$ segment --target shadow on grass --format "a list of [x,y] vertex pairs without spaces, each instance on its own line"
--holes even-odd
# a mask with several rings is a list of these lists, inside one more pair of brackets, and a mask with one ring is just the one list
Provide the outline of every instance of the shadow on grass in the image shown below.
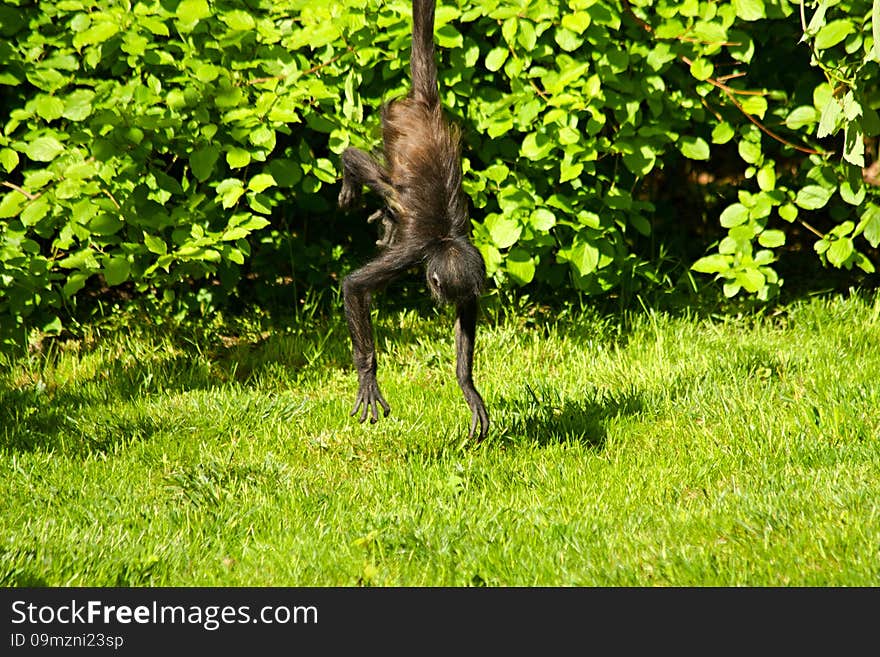
[[273,371],[276,378],[294,380],[302,368],[338,368],[342,360],[350,362],[349,348],[330,331],[326,336],[316,332],[291,335],[283,333],[271,334],[264,339],[234,341],[227,345],[195,345],[188,353],[167,353],[159,349],[149,356],[138,358],[124,351],[119,356],[109,353],[91,373],[81,375],[59,385],[53,384],[54,353],[45,354],[45,362],[15,383],[10,379],[0,379],[0,451],[58,451],[72,455],[108,452],[120,446],[149,439],[158,432],[187,429],[156,415],[150,400],[159,396],[215,389],[219,386],[242,384],[266,371]]
[[495,402],[496,414],[495,422],[503,441],[546,445],[574,442],[598,450],[605,447],[608,421],[621,416],[636,415],[644,409],[643,397],[640,392],[634,389],[617,392],[595,390],[591,398],[581,399],[564,399],[551,390],[537,393],[527,384],[525,395],[518,399],[501,399]]
[[30,452],[35,451],[60,451],[66,454],[85,456],[97,452],[109,452],[121,445],[148,439],[162,428],[156,420],[142,411],[112,413],[94,400],[75,392],[47,393],[32,389],[0,391],[0,451]]

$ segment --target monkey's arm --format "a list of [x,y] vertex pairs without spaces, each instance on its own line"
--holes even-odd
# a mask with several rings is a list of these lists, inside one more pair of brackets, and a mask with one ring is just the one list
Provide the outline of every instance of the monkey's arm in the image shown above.
[[357,148],[349,147],[342,154],[343,179],[338,199],[339,206],[344,209],[349,207],[360,198],[363,184],[380,196],[387,205],[393,197],[393,189],[388,179],[388,175],[384,168],[367,153]]
[[350,415],[354,416],[362,408],[359,422],[364,422],[369,414],[371,423],[378,421],[378,407],[382,406],[384,417],[390,413],[390,407],[382,395],[376,377],[377,365],[370,311],[371,293],[385,285],[403,272],[413,263],[413,259],[397,252],[389,251],[348,275],[343,282],[344,307],[352,344],[354,364],[358,375],[358,391],[355,403]]
[[472,417],[469,438],[473,437],[478,422],[480,426],[479,440],[483,440],[487,436],[489,425],[489,418],[482,398],[473,383],[472,370],[476,331],[476,323],[478,307],[477,298],[469,300],[458,304],[455,326],[455,338],[457,362],[456,366],[458,383],[472,413]]

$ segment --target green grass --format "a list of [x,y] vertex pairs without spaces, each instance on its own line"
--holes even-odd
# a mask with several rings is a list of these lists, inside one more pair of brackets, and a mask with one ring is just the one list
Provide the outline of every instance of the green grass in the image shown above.
[[324,585],[880,586],[880,296],[804,300],[762,317],[680,317],[647,312],[620,320],[585,313],[546,323],[512,319],[480,327],[475,375],[494,421],[490,437],[477,447],[465,439],[470,416],[454,380],[451,318],[379,313],[379,381],[394,412],[374,426],[360,425],[348,416],[356,385],[344,323],[261,332],[251,327],[224,338],[222,322],[199,338],[149,325],[90,332],[82,340],[48,343],[32,355],[0,362],[0,584],[8,586]]

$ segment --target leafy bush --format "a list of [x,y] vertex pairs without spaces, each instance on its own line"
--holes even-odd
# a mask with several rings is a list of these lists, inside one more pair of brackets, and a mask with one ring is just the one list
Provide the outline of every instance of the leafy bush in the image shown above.
[[[800,21],[798,4],[782,0],[642,0],[620,5],[602,0],[463,0],[442,3],[436,14],[443,102],[465,131],[465,186],[473,202],[474,238],[497,285],[570,287],[590,294],[661,282],[658,257],[672,238],[697,246],[695,270],[717,275],[729,296],[742,291],[769,299],[782,283],[773,265],[794,226],[816,232],[818,257],[832,266],[874,269],[862,246],[880,243],[880,214],[869,159],[878,134],[877,57],[868,24],[875,25],[867,0],[822,2]],[[92,285],[172,292],[177,283],[208,277],[232,291],[257,249],[285,251],[287,264],[269,255],[260,268],[268,279],[279,269],[308,285],[328,285],[350,264],[343,254],[358,248],[349,235],[366,234],[361,222],[335,211],[340,152],[350,144],[375,145],[379,104],[407,89],[410,2],[294,0],[64,1],[41,3],[12,0],[0,8],[0,107],[8,117],[0,135],[0,167],[6,173],[0,203],[0,311],[6,325],[59,329],[62,310]],[[691,181],[711,181],[710,197],[683,208],[675,194]]]

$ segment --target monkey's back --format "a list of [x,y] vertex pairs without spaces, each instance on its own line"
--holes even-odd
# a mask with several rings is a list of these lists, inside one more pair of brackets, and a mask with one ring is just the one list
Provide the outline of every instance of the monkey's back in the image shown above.
[[384,151],[390,181],[395,193],[396,212],[402,229],[407,232],[413,231],[427,239],[432,239],[463,234],[468,225],[466,201],[461,187],[460,138],[458,129],[447,122],[439,105],[430,106],[411,97],[394,101],[385,107],[382,114]]

